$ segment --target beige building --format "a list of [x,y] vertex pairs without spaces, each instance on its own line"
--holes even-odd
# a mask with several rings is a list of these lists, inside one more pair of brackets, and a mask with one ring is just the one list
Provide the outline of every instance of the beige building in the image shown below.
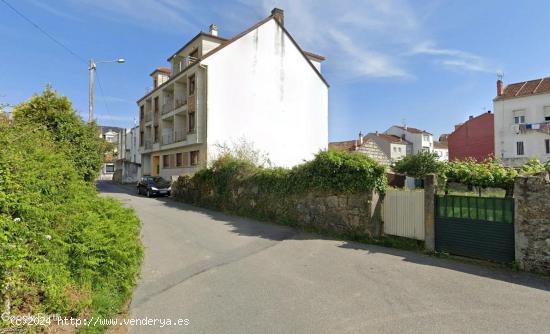
[[321,73],[321,63],[325,58],[301,49],[285,28],[283,11],[275,8],[269,16],[229,40],[218,36],[217,26],[211,24],[209,33],[201,32],[168,58],[169,67],[159,67],[151,73],[153,89],[138,101],[140,116],[140,149],[143,175],[159,175],[167,179],[175,179],[178,175],[194,173],[197,169],[207,165],[209,160],[216,157],[220,145],[229,144],[243,140],[268,156],[273,165],[289,167],[310,159],[320,150],[326,149],[328,144],[328,85]]

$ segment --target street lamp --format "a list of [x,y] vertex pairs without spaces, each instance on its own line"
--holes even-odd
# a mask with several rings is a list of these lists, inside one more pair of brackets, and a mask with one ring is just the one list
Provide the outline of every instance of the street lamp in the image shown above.
[[93,119],[94,97],[94,77],[97,64],[104,63],[124,63],[126,59],[120,58],[119,59],[106,61],[99,61],[97,62],[93,60],[95,59],[90,59],[89,64],[89,121],[90,123]]

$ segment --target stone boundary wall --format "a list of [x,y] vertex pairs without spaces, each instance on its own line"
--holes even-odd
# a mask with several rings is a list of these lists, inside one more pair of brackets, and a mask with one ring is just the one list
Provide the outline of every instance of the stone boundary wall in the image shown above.
[[173,187],[173,194],[176,199],[186,203],[228,212],[257,219],[312,228],[342,235],[360,235],[379,236],[381,232],[381,202],[378,195],[369,193],[347,194],[310,193],[284,196],[276,196],[272,194],[264,194],[258,191],[258,187],[232,189],[230,198],[218,198],[211,189],[195,189],[191,182],[184,184],[177,182]]
[[514,185],[515,209],[515,255],[516,261],[521,269],[550,274],[550,173],[542,173],[534,176],[522,177],[517,178]]

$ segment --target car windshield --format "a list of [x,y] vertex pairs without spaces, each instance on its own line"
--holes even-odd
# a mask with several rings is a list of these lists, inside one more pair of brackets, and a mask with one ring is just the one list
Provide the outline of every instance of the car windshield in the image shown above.
[[150,177],[149,179],[148,177],[148,182],[154,184],[164,186],[170,184],[170,182],[166,180],[161,177]]

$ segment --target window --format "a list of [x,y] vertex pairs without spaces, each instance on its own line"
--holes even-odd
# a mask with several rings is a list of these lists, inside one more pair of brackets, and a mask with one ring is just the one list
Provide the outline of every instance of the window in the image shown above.
[[197,58],[198,58],[199,53],[198,48],[196,49],[192,52],[191,51],[190,57]]
[[189,79],[189,95],[194,95],[195,93],[195,88],[196,82],[195,75],[191,75]]
[[514,119],[514,123],[517,124],[524,124],[525,122],[525,116],[515,116]]
[[155,125],[154,128],[154,142],[157,143],[159,139],[159,132],[158,125]]
[[525,122],[525,110],[514,110],[513,112],[514,120],[514,124],[524,124]]
[[154,88],[158,87],[158,79],[156,78],[154,78]]
[[113,173],[115,172],[115,168],[114,164],[106,164],[105,169],[106,173]]
[[402,148],[400,147],[399,146],[398,150],[401,154],[402,151]]
[[144,132],[142,131],[140,131],[140,146],[143,146],[144,138]]
[[155,97],[154,100],[154,112],[157,113],[158,113],[159,109],[159,97]]
[[544,109],[545,121],[548,122],[550,121],[550,106],[545,106]]
[[429,135],[423,135],[423,140],[425,141],[429,141]]
[[189,126],[188,130],[189,132],[193,132],[195,131],[196,123],[195,112],[192,112],[188,114],[189,118],[188,126]]
[[183,160],[182,157],[183,156],[182,153],[176,153],[176,167],[181,167],[183,163],[182,160]]
[[545,150],[546,154],[550,154],[550,139],[545,139]]
[[140,119],[143,119],[144,117],[144,105],[141,105],[140,108]]
[[520,141],[516,143],[516,147],[517,155],[524,155],[524,143],[521,141]]
[[393,152],[397,152],[397,147],[393,147]]
[[170,166],[169,162],[170,158],[169,160],[169,155],[163,155],[163,168],[169,168]]
[[199,161],[199,151],[191,151],[190,154],[190,164],[193,166],[198,165]]

